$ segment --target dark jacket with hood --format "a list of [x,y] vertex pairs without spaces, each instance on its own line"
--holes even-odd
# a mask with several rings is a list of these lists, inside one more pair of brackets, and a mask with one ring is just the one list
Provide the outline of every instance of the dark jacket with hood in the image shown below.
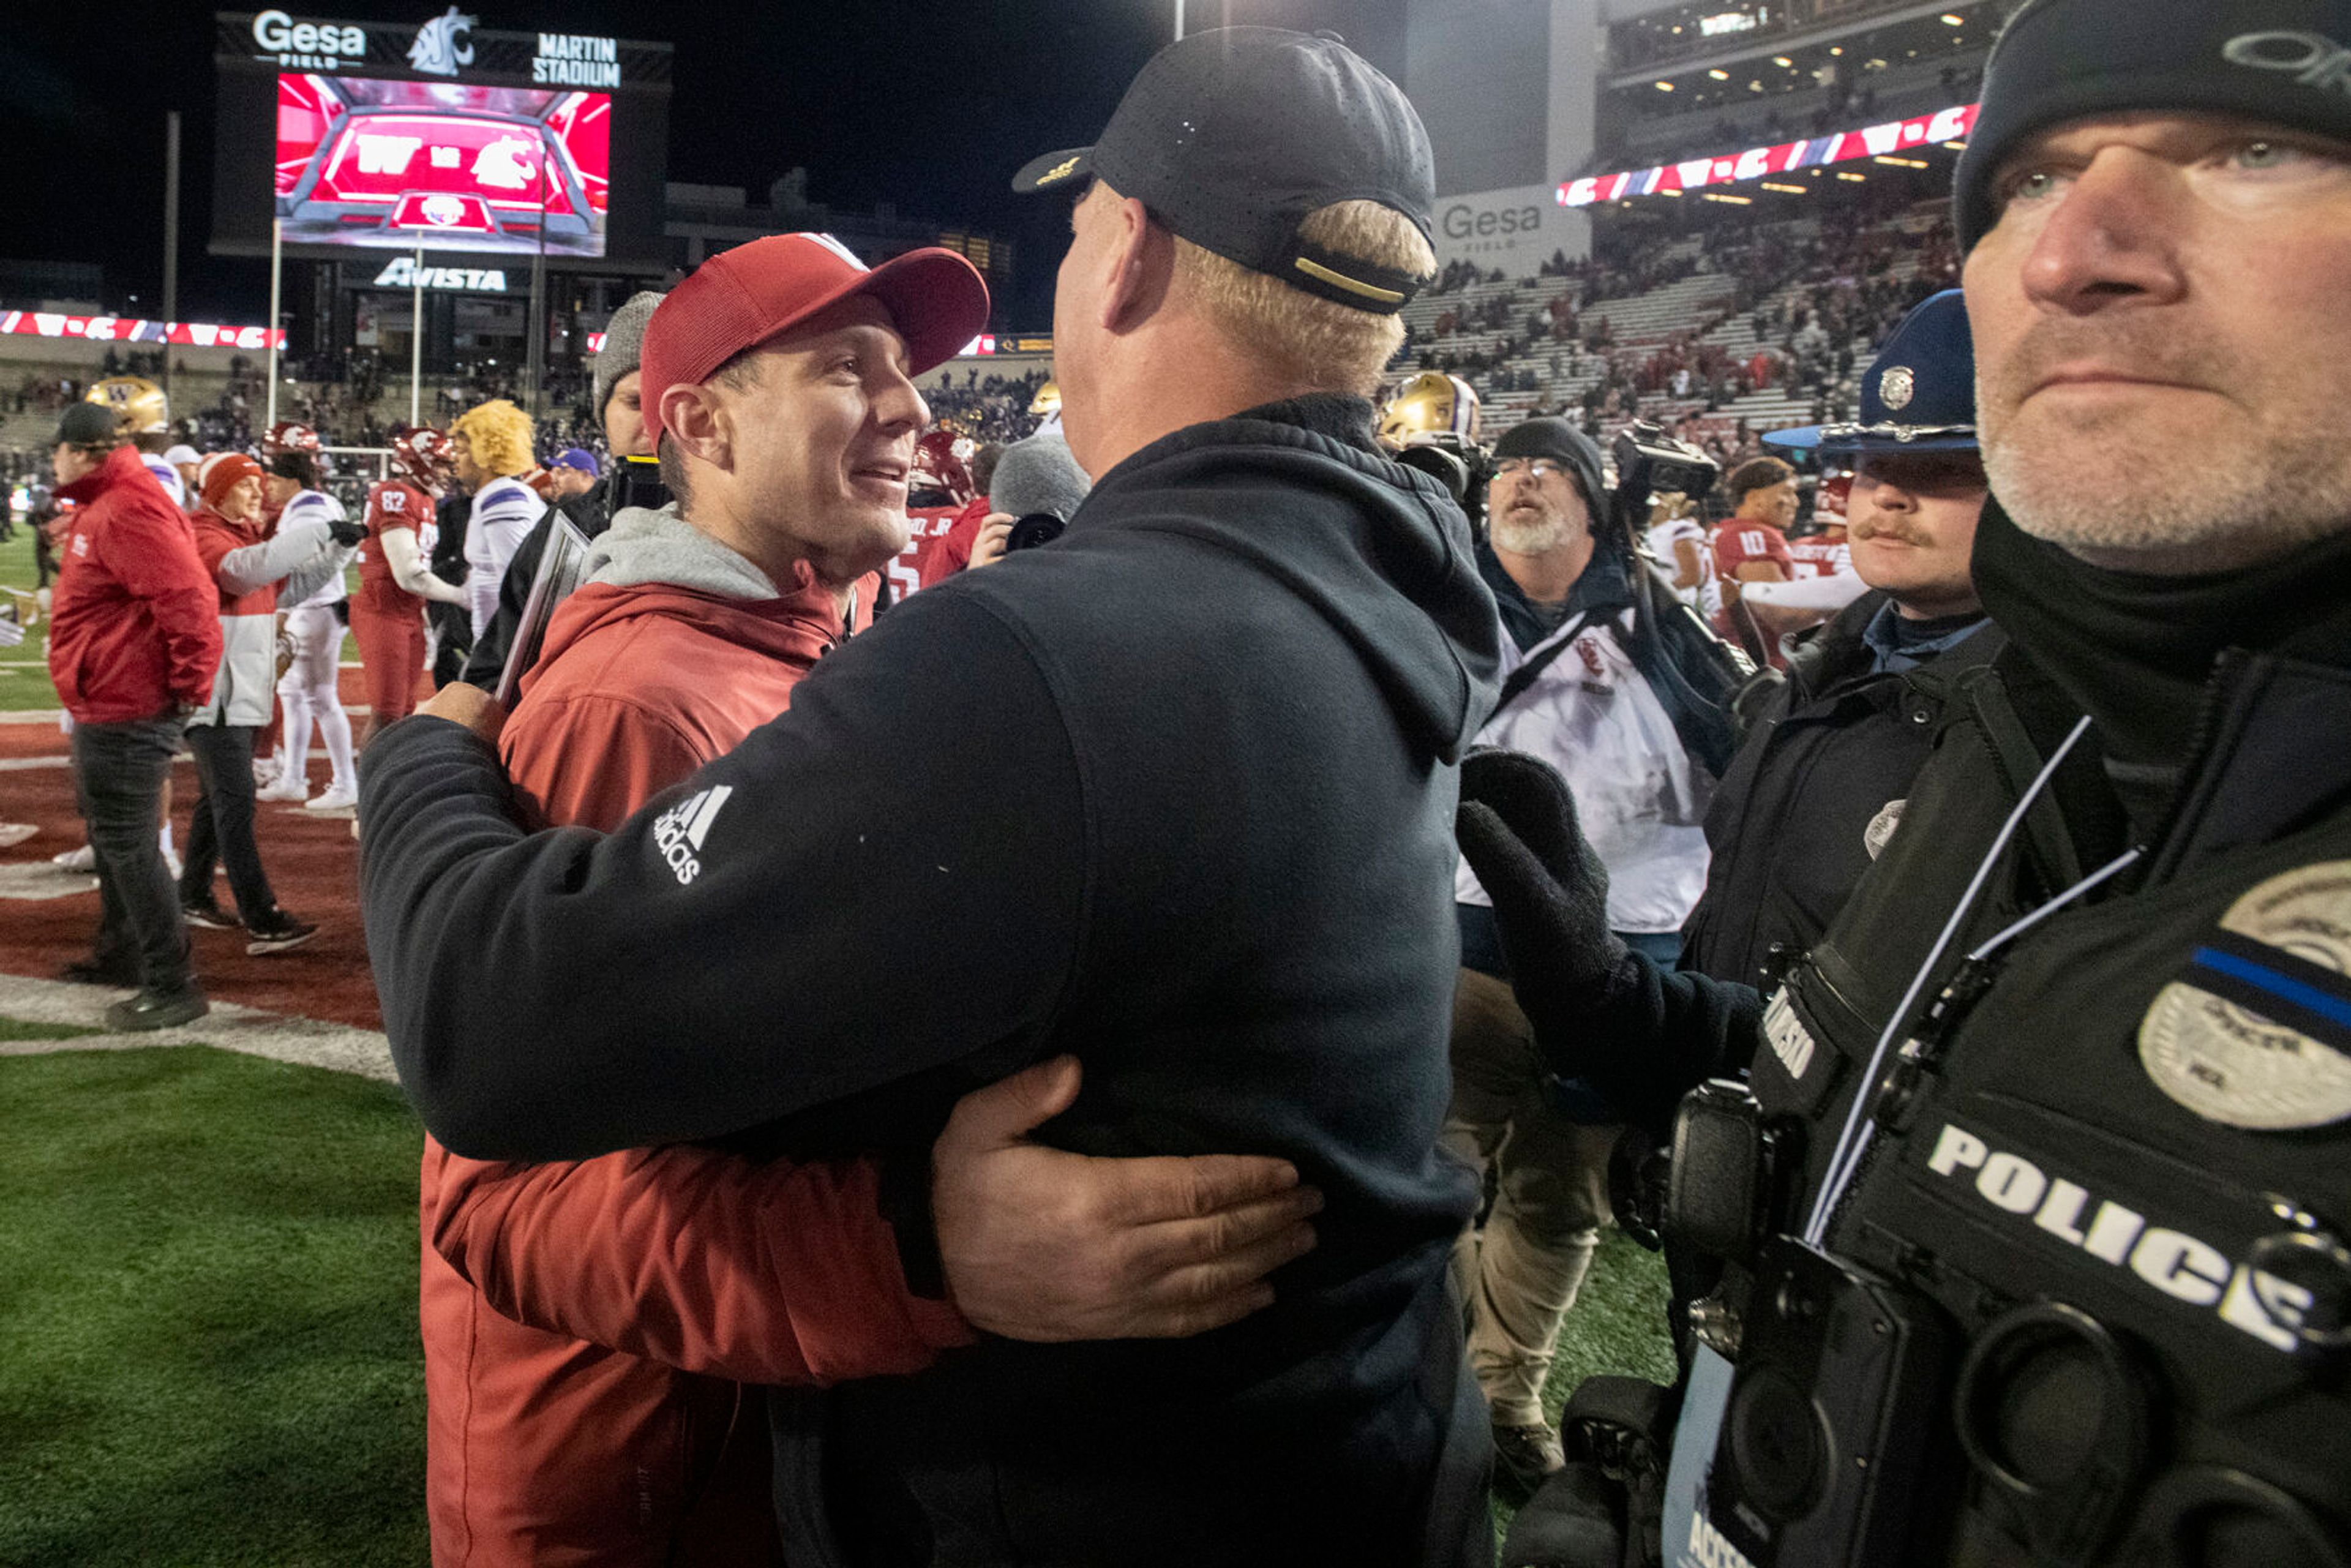
[[957,1093],[1061,1051],[1085,1060],[1083,1093],[1043,1135],[1095,1155],[1243,1151],[1286,1155],[1328,1196],[1315,1252],[1276,1274],[1273,1307],[1195,1341],[981,1345],[923,1374],[776,1401],[780,1499],[798,1563],[1456,1563],[1485,1536],[1483,1415],[1462,1371],[1444,1270],[1475,1191],[1435,1142],[1450,1095],[1446,1048],[1458,952],[1450,910],[1457,761],[1491,701],[1499,626],[1457,507],[1376,450],[1364,402],[1321,396],[1176,432],[1104,475],[1061,541],[919,594],[818,664],[784,716],[606,837],[573,829],[524,836],[488,747],[453,725],[414,720],[386,732],[367,757],[363,889],[372,956],[402,1078],[430,1127],[456,1151],[484,1157],[569,1158],[635,1145],[737,1134],[746,1146],[811,1155],[873,1148],[921,1162]]

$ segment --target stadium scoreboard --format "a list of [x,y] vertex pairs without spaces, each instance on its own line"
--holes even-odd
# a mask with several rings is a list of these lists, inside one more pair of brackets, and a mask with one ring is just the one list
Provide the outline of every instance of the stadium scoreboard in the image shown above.
[[669,45],[565,32],[496,30],[455,5],[405,24],[323,18],[279,10],[216,14],[217,117],[213,252],[229,255],[267,254],[275,222],[288,255],[327,256],[351,247],[464,252],[490,265],[543,253],[553,263],[590,259],[631,267],[660,265],[672,51]]

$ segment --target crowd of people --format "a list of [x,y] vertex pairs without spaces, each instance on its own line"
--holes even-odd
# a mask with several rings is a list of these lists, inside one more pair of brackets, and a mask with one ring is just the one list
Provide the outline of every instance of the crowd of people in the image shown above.
[[[429,1512],[439,1561],[1490,1564],[1489,1489],[1519,1503],[1510,1564],[1930,1561],[2315,1565],[2340,1560],[2350,1092],[2350,461],[2332,423],[2351,389],[2351,99],[2241,46],[2224,10],[2183,0],[2052,0],[2022,12],[1991,68],[1948,227],[1735,235],[1646,270],[1622,235],[1445,323],[1519,350],[1405,349],[1400,308],[1437,267],[1431,150],[1402,92],[1330,35],[1200,33],[1155,57],[1092,148],[1046,153],[1015,184],[1075,197],[1053,384],[987,377],[917,391],[987,319],[981,275],[946,249],[861,267],[822,235],[757,239],[615,313],[585,395],[607,451],[544,463],[531,418],[500,396],[400,436],[360,523],[319,489],[316,432],[281,424],[254,456],[159,449],[172,433],[122,399],[63,408],[51,652],[103,897],[92,977],[139,988],[111,1022],[154,1029],[204,1013],[184,923],[241,926],[265,953],[304,939],[249,856],[257,665],[276,610],[320,611],[356,547],[371,721],[358,777],[360,896],[392,1055],[428,1133],[421,1188]],[[1669,1388],[1601,1379],[1552,1420],[1541,1395],[1606,1224],[1667,1250],[1677,1375]],[[1473,385],[1533,345],[1604,362],[1596,401],[1484,423]],[[236,908],[160,858],[159,793],[185,742]],[[1600,305],[1711,267],[1726,277],[1718,314],[1653,342],[1618,341]],[[1718,417],[1740,385],[1808,394],[1812,423],[1761,431]],[[298,647],[275,689],[329,705]],[[1744,318],[1754,345],[1735,360],[1708,332]],[[1369,394],[1417,361],[1381,421]]]

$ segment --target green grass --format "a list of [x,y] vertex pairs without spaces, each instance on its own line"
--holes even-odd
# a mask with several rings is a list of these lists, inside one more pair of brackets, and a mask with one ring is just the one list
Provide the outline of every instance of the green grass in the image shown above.
[[[46,666],[47,619],[29,628],[22,645],[0,647],[0,711],[49,709],[58,706]],[[33,559],[32,529],[19,521],[10,539],[0,543],[0,585],[28,591],[34,588],[37,576]],[[0,595],[0,599],[17,604],[19,616],[29,612],[28,601],[16,601],[12,595]]]
[[[1669,1291],[1664,1260],[1612,1228],[1604,1233],[1602,1244],[1577,1300],[1562,1327],[1542,1403],[1554,1427],[1567,1399],[1586,1377],[1607,1374],[1640,1375],[1660,1383],[1671,1382],[1676,1369],[1667,1322]],[[1506,1534],[1516,1510],[1497,1500],[1493,1507],[1497,1542]]]
[[420,1564],[428,1553],[422,1506],[423,1391],[415,1313],[417,1126],[396,1091],[383,1083],[193,1047],[121,1052],[73,1052],[0,1061],[0,1565]]
[[[428,1553],[423,1507],[423,1388],[415,1310],[417,1125],[389,1085],[195,1047],[0,1058],[0,1568],[421,1564]],[[1583,1377],[1606,1372],[1670,1376],[1662,1261],[1610,1232],[1563,1332],[1545,1401],[1553,1415]],[[0,1019],[0,1040],[69,1038],[85,1030]],[[1498,1541],[1511,1513],[1495,1507]]]
[[58,1023],[43,1023],[4,1018],[0,1018],[0,1041],[68,1040],[105,1032],[100,1029]]

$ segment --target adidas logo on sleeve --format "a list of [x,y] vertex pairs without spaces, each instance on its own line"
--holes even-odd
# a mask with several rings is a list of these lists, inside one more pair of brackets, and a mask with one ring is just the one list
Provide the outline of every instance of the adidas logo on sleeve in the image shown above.
[[697,792],[663,814],[656,821],[655,847],[682,886],[692,883],[701,870],[697,855],[716,816],[733,792],[733,787],[721,785]]

